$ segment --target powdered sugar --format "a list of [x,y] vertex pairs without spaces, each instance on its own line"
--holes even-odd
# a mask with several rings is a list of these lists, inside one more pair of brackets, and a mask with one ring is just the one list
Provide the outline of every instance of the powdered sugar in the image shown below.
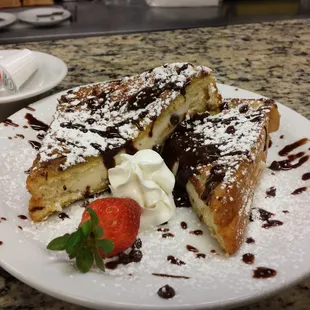
[[[308,272],[308,262],[310,258],[308,243],[310,234],[308,205],[310,200],[309,190],[299,195],[294,196],[290,193],[297,188],[310,185],[301,179],[301,175],[310,171],[310,165],[306,164],[296,170],[275,172],[265,169],[261,182],[255,193],[253,208],[265,208],[276,215],[272,218],[283,221],[283,226],[264,229],[261,221],[257,219],[249,224],[246,237],[252,237],[256,242],[251,244],[244,243],[239,252],[231,258],[226,258],[219,249],[206,228],[200,223],[191,209],[179,209],[176,218],[167,225],[176,238],[162,239],[162,233],[155,230],[141,232],[143,258],[141,262],[120,266],[114,271],[108,270],[103,274],[95,269],[87,275],[78,273],[71,262],[61,255],[45,250],[45,246],[51,238],[73,230],[77,227],[83,210],[78,203],[64,210],[71,218],[62,220],[53,215],[44,223],[36,224],[18,218],[19,213],[27,215],[27,204],[29,197],[25,188],[26,175],[23,171],[29,168],[36,153],[26,141],[35,137],[30,130],[0,126],[1,145],[0,160],[2,164],[0,172],[0,193],[2,200],[0,216],[5,216],[8,220],[0,222],[0,240],[4,242],[0,249],[1,253],[0,259],[1,263],[12,266],[18,275],[28,276],[28,283],[34,283],[38,287],[50,285],[50,292],[60,292],[72,298],[78,294],[79,304],[83,299],[103,306],[109,302],[135,305],[146,308],[150,305],[159,305],[165,308],[171,306],[192,305],[196,306],[208,303],[212,307],[229,300],[242,299],[266,293],[289,284]],[[283,108],[281,112],[283,121],[283,126],[278,133],[272,135],[273,146],[269,151],[268,167],[272,160],[279,160],[277,153],[285,144],[291,143],[303,137],[305,130],[309,128],[302,118],[295,120],[303,126],[299,132],[291,119],[295,118]],[[274,268],[278,274],[272,279],[260,280],[252,278],[253,270],[259,266]],[[157,290],[165,284],[171,285],[176,290],[176,296],[170,301],[160,300],[156,294]],[[193,253],[186,250],[186,244],[194,245],[202,253],[206,253],[206,258],[197,259]],[[153,272],[187,276],[191,279],[164,278],[150,275]],[[241,260],[244,253],[252,253],[256,256],[254,265],[246,265]],[[172,265],[167,260],[167,255],[173,255],[187,263],[183,266]],[[266,198],[266,189],[275,186],[277,190],[276,197]],[[25,134],[25,140],[18,139],[8,140],[6,136],[13,136],[17,133]],[[25,110],[12,120],[22,125]],[[189,230],[200,229],[204,232],[202,236],[190,235]],[[36,107],[38,115],[47,108],[45,103]],[[22,260],[13,255],[21,251],[26,254]],[[189,227],[185,230],[180,227],[180,221],[186,221]],[[309,143],[297,150],[308,152]],[[27,261],[32,276],[27,273],[28,269],[24,267]],[[283,133],[287,139],[278,139]],[[24,227],[22,231],[17,228],[18,224]],[[220,254],[211,253],[212,248]],[[47,116],[43,121],[50,121]],[[290,211],[286,215],[283,210]],[[17,251],[12,250],[17,245]]]
[[44,139],[39,153],[41,162],[59,158],[65,159],[61,166],[63,170],[79,162],[84,162],[86,157],[97,156],[103,152],[121,147],[127,142],[136,138],[141,130],[143,130],[153,122],[170,104],[182,91],[190,80],[195,77],[210,74],[211,70],[206,67],[195,67],[187,63],[165,65],[132,77],[127,77],[121,80],[98,84],[91,87],[78,88],[61,97],[54,119]]

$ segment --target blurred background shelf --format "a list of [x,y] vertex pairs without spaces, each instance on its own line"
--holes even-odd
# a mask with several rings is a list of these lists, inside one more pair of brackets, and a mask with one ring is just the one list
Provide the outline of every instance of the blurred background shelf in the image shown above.
[[[69,10],[72,16],[70,20],[53,27],[38,28],[19,22],[0,30],[0,43],[10,43],[71,38],[106,35],[182,29],[211,26],[212,27],[234,24],[240,24],[289,19],[310,18],[310,0],[274,0],[268,1],[238,0],[222,1],[219,6],[182,8],[178,7],[151,7],[143,0],[111,0],[75,1],[55,0],[55,7],[62,7]],[[27,8],[20,6],[19,8],[1,9],[1,12],[10,12],[15,14]],[[45,0],[26,0],[30,1],[47,1]]]

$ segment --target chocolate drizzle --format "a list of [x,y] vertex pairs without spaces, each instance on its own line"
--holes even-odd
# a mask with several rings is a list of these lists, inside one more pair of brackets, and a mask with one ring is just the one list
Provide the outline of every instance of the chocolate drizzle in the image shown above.
[[6,126],[19,127],[19,125],[15,123],[11,120],[9,119],[7,119],[1,122],[1,123],[5,124],[3,125]]
[[277,273],[276,270],[270,268],[262,267],[258,267],[254,270],[253,271],[253,278],[261,279],[266,278],[274,277],[276,274]]
[[280,161],[273,161],[269,167],[270,170],[277,171],[284,170],[284,171],[298,168],[299,167],[308,161],[309,157],[309,155],[305,155],[299,159],[297,163],[293,164],[292,165],[292,161],[296,158],[292,159],[293,158]]
[[303,138],[293,143],[286,146],[281,150],[280,150],[278,154],[281,156],[286,156],[292,151],[301,146],[305,144],[310,140],[306,138]]
[[168,274],[156,273],[152,273],[152,275],[159,277],[169,278],[184,279],[189,279],[191,278],[186,276],[172,275]]
[[167,261],[171,263],[172,264],[180,266],[181,265],[185,265],[186,263],[179,259],[174,257],[175,256],[170,255],[167,257]]
[[48,125],[34,117],[32,114],[28,113],[25,116],[29,125],[30,125],[33,130],[38,131],[47,131],[49,127]]
[[303,187],[299,188],[295,190],[290,194],[292,195],[296,195],[300,194],[308,189],[306,188],[308,187]]
[[243,262],[247,264],[253,264],[255,259],[255,256],[254,255],[250,253],[247,253],[243,255],[242,258]]
[[23,220],[27,220],[27,216],[23,215],[18,215],[18,219],[19,218]]
[[37,141],[31,140],[28,141],[32,148],[36,150],[39,150],[41,146],[41,143]]
[[66,219],[66,218],[70,219],[70,218],[66,213],[62,212],[58,214],[58,217],[62,220]]
[[198,252],[200,251],[198,249],[193,246],[189,245],[186,246],[186,247],[188,251],[193,252],[199,253]]
[[310,172],[308,173],[306,173],[302,175],[302,180],[307,181],[305,180],[310,180]]
[[276,195],[276,188],[273,186],[274,187],[270,187],[270,188],[266,190],[266,193],[267,197],[275,197]]
[[[200,172],[206,174],[206,181],[203,175],[205,187],[200,198],[207,203],[213,198],[214,189],[220,184],[228,183],[229,179],[226,175],[232,175],[240,162],[244,160],[252,161],[251,147],[255,146],[255,139],[259,138],[263,125],[263,119],[268,110],[268,102],[262,101],[262,107],[258,109],[251,109],[245,100],[240,100],[235,108],[230,108],[228,100],[221,108],[222,112],[216,115],[209,115],[209,113],[197,113],[190,119],[187,117],[185,121],[178,125],[174,133],[166,141],[162,153],[162,155],[167,165],[171,170],[177,162],[178,168],[176,175],[176,189],[181,193],[186,193],[185,187],[189,180],[195,175],[199,179]],[[243,129],[246,129],[253,142],[249,143],[245,138]],[[257,123],[254,126],[251,122]],[[241,103],[246,103],[244,104],[240,107]]]
[[197,236],[201,236],[203,233],[203,231],[201,230],[193,230],[195,231],[190,231],[190,234],[193,234]]
[[170,299],[174,297],[175,295],[175,291],[171,286],[167,285],[166,285],[162,287],[158,290],[157,294],[162,298],[165,299]]

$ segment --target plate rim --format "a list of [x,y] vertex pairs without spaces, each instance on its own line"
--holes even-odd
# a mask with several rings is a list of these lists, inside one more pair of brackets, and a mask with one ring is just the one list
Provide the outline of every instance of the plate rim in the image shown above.
[[[57,75],[57,78],[54,79],[44,86],[44,84],[42,87],[27,91],[28,92],[22,93],[18,92],[8,96],[2,97],[0,95],[0,104],[8,104],[12,102],[17,102],[26,99],[34,97],[54,88],[56,86],[60,84],[64,79],[67,75],[68,71],[68,67],[64,61],[58,57],[47,53],[36,51],[32,51],[36,54],[46,58],[52,58],[59,63],[59,67],[61,70],[61,74]],[[18,49],[12,49],[8,51],[18,51]],[[43,100],[49,97],[50,96],[43,98],[42,97]],[[35,103],[40,101],[40,100],[35,102]],[[7,51],[9,50],[4,50]]]
[[1,25],[0,23],[0,29],[2,29],[8,26],[9,26],[17,21],[17,19],[16,15],[8,12],[0,12],[0,15],[6,15],[11,17],[11,20],[4,21],[4,24]]
[[54,8],[53,10],[56,10],[65,12],[65,17],[64,15],[62,19],[51,21],[46,21],[42,22],[33,20],[30,20],[24,17],[24,14],[29,11],[33,11],[45,9],[50,10],[52,10],[52,8],[50,7],[43,7],[39,8],[33,8],[27,9],[23,11],[18,13],[17,16],[18,20],[29,24],[38,26],[40,25],[44,26],[45,25],[55,25],[60,23],[66,20],[71,17],[71,13],[69,10],[62,8]]
[[[27,278],[21,273],[16,270],[0,258],[0,266],[24,283],[48,295],[53,296],[59,299],[73,304],[80,305],[97,309],[138,309],[142,310],[149,309],[165,309],[165,306],[159,305],[149,305],[125,304],[121,302],[110,302],[103,304],[94,304],[90,299],[80,299],[76,296],[63,294],[54,289],[54,290],[49,289],[47,285],[43,287],[34,283],[36,282],[31,282],[31,278]],[[242,298],[221,300],[216,303],[212,301],[212,309],[232,308],[234,307],[246,305],[269,297],[289,288],[295,285],[310,275],[310,267],[309,270],[288,283],[287,282],[279,284],[277,288],[254,296],[251,294]],[[196,309],[204,309],[208,308],[210,302],[204,302],[206,303],[192,304],[169,305],[169,309],[175,309],[184,310],[193,307]],[[96,84],[101,82],[91,83],[79,86],[56,93],[32,103],[30,106],[34,106],[41,103],[43,101],[56,98],[61,95],[70,90],[79,87],[87,86]],[[225,84],[217,83],[218,86],[224,98],[232,98],[224,96],[221,89],[226,88],[237,89],[262,98],[266,98],[265,96],[237,87]],[[304,118],[308,123],[310,120],[294,110],[278,102],[275,102],[280,106],[280,110],[283,109],[290,113],[292,113],[296,116]],[[23,108],[11,115],[13,116],[26,108]],[[236,94],[236,98],[238,98],[238,94]]]

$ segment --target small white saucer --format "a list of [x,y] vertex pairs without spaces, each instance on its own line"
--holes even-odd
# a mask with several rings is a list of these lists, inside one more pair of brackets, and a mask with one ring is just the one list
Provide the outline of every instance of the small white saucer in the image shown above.
[[44,7],[42,8],[38,8],[26,10],[18,14],[18,19],[24,22],[37,26],[44,26],[55,25],[60,23],[68,19],[71,15],[71,13],[67,10],[60,8]]
[[[18,91],[14,93],[9,91],[4,90],[0,90],[0,104],[10,103],[11,102],[18,101],[38,95],[53,88],[61,82],[67,74],[67,67],[65,63],[57,57],[47,54],[39,52],[33,52],[36,54],[39,64],[38,69],[30,78]],[[7,56],[11,55],[17,52],[17,50],[0,50],[0,59]]]
[[3,28],[4,28],[12,24],[16,21],[16,19],[15,15],[10,13],[6,13],[0,12],[0,29]]

